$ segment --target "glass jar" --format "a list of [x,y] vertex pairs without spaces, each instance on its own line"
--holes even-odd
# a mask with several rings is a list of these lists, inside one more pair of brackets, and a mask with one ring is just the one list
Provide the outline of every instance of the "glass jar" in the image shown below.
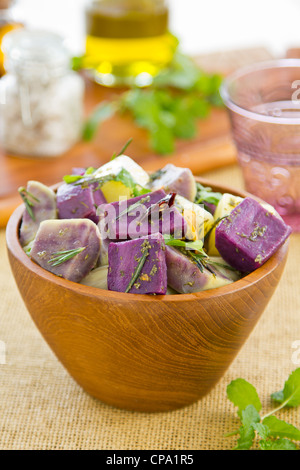
[[177,47],[177,39],[168,32],[168,22],[169,12],[166,0],[91,0],[86,11],[86,67],[91,69],[95,80],[105,86],[131,85],[144,86],[151,84],[153,77],[163,68],[170,63]]
[[0,81],[0,132],[1,140],[0,145],[9,153],[31,156],[44,157],[58,156],[73,146],[81,134],[83,115],[83,105],[84,83],[81,77],[70,69],[70,58],[68,52],[65,48],[61,37],[53,33],[20,29],[7,34],[3,40],[3,49],[5,56],[5,66],[7,73]]

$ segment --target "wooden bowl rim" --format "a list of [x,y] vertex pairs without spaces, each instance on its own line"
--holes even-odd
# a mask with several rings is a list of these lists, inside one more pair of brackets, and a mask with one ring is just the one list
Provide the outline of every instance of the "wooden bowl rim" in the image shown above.
[[[277,267],[284,259],[289,243],[288,239],[271,258],[263,265],[241,279],[225,286],[195,293],[170,295],[156,295],[137,294],[116,292],[88,286],[61,278],[39,266],[35,263],[26,255],[19,242],[19,229],[24,208],[24,204],[22,204],[15,209],[8,222],[6,230],[6,237],[7,247],[20,262],[30,271],[34,274],[46,280],[66,289],[88,297],[101,298],[106,297],[110,300],[123,301],[130,301],[151,302],[155,301],[168,302],[182,302],[196,300],[205,300],[235,293],[248,287],[254,284],[268,275],[277,268]],[[212,187],[214,191],[218,191],[222,193],[229,193],[243,197],[251,197],[257,200],[262,201],[258,198],[243,190],[236,190],[227,186],[216,184],[209,180],[199,177],[195,177],[196,181],[206,186]],[[56,190],[59,184],[52,186]]]

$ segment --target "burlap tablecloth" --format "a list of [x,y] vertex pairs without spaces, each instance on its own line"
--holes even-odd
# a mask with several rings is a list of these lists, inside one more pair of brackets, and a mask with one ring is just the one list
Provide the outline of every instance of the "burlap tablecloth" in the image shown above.
[[[276,292],[252,334],[223,378],[209,395],[193,405],[173,412],[150,414],[130,412],[112,408],[90,397],[75,383],[58,361],[41,336],[31,319],[19,295],[8,264],[5,245],[5,232],[0,231],[0,339],[2,348],[6,346],[6,355],[0,351],[0,449],[97,449],[120,450],[143,449],[158,450],[231,449],[236,438],[223,438],[224,434],[237,428],[238,420],[233,406],[226,397],[226,386],[233,378],[242,377],[254,384],[258,391],[266,412],[271,408],[270,394],[281,388],[289,373],[298,366],[293,359],[298,358],[292,343],[300,339],[300,235],[292,235],[288,261],[283,277]],[[238,187],[243,186],[239,171],[235,166],[204,175],[216,181]],[[288,409],[278,415],[296,426],[300,426],[300,409]]]

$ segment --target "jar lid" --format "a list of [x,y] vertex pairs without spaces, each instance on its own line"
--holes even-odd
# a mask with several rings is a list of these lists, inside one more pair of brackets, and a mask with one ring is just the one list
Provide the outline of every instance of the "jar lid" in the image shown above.
[[23,28],[7,33],[4,37],[2,43],[2,50],[5,56],[5,62],[8,69],[10,65],[18,66],[22,68],[33,67],[46,66],[55,70],[68,67],[70,62],[70,57],[69,53],[65,47],[63,38],[59,35],[51,32],[35,30],[31,30]]

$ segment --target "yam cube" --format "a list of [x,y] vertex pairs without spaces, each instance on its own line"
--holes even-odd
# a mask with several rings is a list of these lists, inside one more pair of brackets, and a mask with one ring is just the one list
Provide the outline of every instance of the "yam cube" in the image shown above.
[[167,272],[168,284],[171,288],[180,293],[193,293],[224,286],[233,282],[239,278],[239,276],[231,271],[223,268],[221,269],[213,265],[209,265],[209,270],[205,267],[199,268],[195,261],[187,255],[172,247],[166,246],[166,252]]
[[164,189],[166,193],[170,193],[174,192],[181,196],[182,196],[191,201],[194,201],[196,194],[196,183],[193,175],[190,169],[186,168],[177,167],[172,164],[167,164],[165,167],[158,171],[152,176],[150,186],[152,190]]
[[113,242],[109,244],[108,255],[109,266],[108,273],[108,289],[113,291],[134,293],[137,294],[160,294],[165,295],[167,291],[167,273],[165,252],[166,248],[162,234],[158,233],[151,236],[142,237],[137,239],[116,243]]
[[208,243],[208,254],[211,256],[218,256],[220,255],[215,245],[215,232],[217,224],[217,221],[222,219],[223,217],[228,216],[235,207],[242,202],[243,198],[233,195],[229,193],[224,193],[221,198],[215,210],[214,215],[214,225],[209,236]]
[[[28,199],[33,204],[31,208],[33,219],[27,211],[24,212],[20,229],[20,242],[23,247],[29,244],[34,239],[40,224],[44,220],[57,218],[56,195],[52,189],[37,181],[29,181],[27,185]],[[30,195],[34,196],[33,199]]]
[[113,241],[120,240],[133,239],[152,234],[158,232],[164,234],[172,234],[176,238],[183,238],[187,227],[186,222],[175,206],[167,207],[165,204],[163,208],[158,203],[168,195],[162,190],[153,192],[127,200],[105,204],[100,207],[98,212],[100,219],[99,225],[103,226],[100,230],[102,236],[106,233],[107,238]]
[[66,184],[62,184],[57,191],[57,202],[58,214],[60,219],[87,218],[98,224],[99,219],[96,213],[96,210],[98,206],[106,202],[101,190],[95,184],[84,187],[80,185]]
[[284,242],[291,233],[291,228],[285,224],[283,220],[267,210],[257,201],[249,197],[247,197],[231,212],[229,216],[221,221],[216,228],[215,241],[217,249],[225,261],[236,269],[242,272],[250,272],[256,269],[266,262],[278,249]]
[[63,220],[48,220],[41,223],[32,247],[30,255],[32,260],[48,271],[66,279],[76,282],[80,282],[96,265],[100,251],[100,235],[97,225],[87,219],[65,219]]

